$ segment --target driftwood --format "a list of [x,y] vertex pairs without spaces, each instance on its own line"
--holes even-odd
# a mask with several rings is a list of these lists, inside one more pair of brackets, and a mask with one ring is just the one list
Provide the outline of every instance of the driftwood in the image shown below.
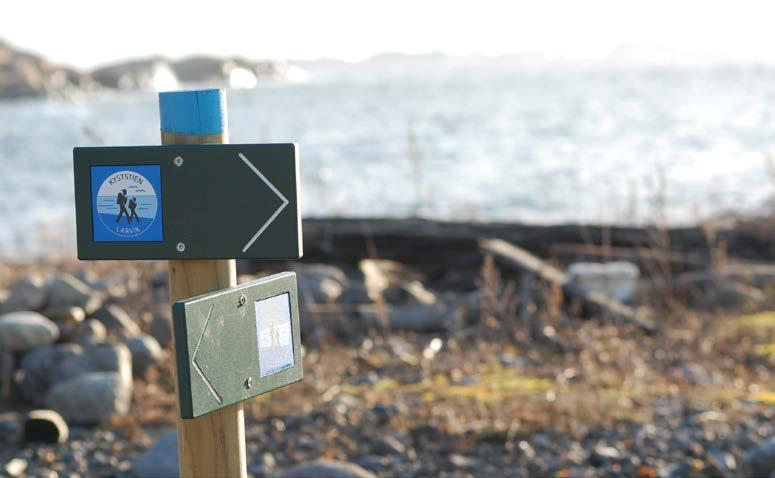
[[539,278],[547,282],[560,286],[565,294],[572,298],[579,300],[595,312],[610,316],[615,319],[636,324],[647,332],[652,333],[656,331],[656,326],[650,319],[645,309],[635,309],[600,293],[584,291],[571,282],[565,273],[523,249],[500,239],[488,239],[480,241],[480,247],[485,253],[492,254],[500,264],[515,267],[521,271],[534,274]]
[[[706,232],[698,227],[671,228],[661,232],[652,228],[603,226],[567,225],[544,226],[513,223],[448,222],[419,219],[311,219],[303,220],[304,262],[330,262],[354,265],[366,257],[389,259],[414,266],[430,277],[445,275],[450,270],[465,270],[467,277],[481,266],[480,239],[496,237],[521,247],[540,257],[552,257],[552,245],[563,244],[605,245],[618,252],[629,249],[644,253],[643,259],[651,261],[667,255],[676,274],[708,266],[710,254]],[[775,241],[747,228],[733,228],[716,231],[716,240],[725,242],[730,257],[753,261],[766,262],[775,260]],[[699,264],[704,256],[709,258],[704,265]]]

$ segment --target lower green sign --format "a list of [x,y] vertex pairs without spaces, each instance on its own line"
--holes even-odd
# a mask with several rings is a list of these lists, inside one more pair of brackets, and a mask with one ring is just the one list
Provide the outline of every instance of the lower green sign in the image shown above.
[[296,278],[294,273],[286,272],[255,280],[238,286],[178,302],[173,305],[173,318],[181,416],[185,418],[194,418],[300,380],[303,376],[301,356]]

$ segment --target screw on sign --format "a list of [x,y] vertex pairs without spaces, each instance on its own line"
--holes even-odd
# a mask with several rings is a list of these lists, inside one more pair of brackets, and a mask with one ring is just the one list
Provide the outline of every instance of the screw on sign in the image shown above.
[[162,146],[74,148],[74,170],[78,258],[90,260],[168,259],[174,331],[179,412],[178,441],[181,476],[247,476],[242,401],[303,379],[295,273],[285,272],[237,286],[235,259],[298,259],[302,256],[298,146],[294,144],[228,144],[225,95],[219,89],[163,93],[159,94]]

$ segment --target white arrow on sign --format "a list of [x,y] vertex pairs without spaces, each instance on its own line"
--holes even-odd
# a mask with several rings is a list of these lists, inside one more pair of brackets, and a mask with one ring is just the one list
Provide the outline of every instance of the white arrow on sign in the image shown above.
[[279,198],[283,201],[277,209],[258,230],[254,236],[246,243],[242,250],[243,253],[247,251],[254,243],[258,238],[277,217],[289,203],[288,199],[249,161],[242,153],[237,153],[242,160]]
[[215,388],[211,381],[206,376],[197,361],[197,355],[208,324],[213,312],[215,304],[212,304],[210,308],[192,357],[192,365],[196,371],[200,376],[211,393],[219,404],[223,402],[222,398]]

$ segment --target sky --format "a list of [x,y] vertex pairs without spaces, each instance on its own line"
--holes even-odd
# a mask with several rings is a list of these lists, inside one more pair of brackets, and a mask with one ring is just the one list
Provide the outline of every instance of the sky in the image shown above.
[[0,38],[18,47],[38,53],[58,63],[85,68],[112,61],[157,54],[175,58],[191,54],[242,55],[257,59],[311,59],[324,57],[356,61],[384,52],[422,53],[436,51],[453,55],[538,54],[550,59],[590,60],[605,58],[617,47],[630,45],[668,55],[711,60],[775,62],[774,2],[742,0],[729,1],[697,0],[485,0],[467,1],[445,0],[280,0],[276,1],[224,0],[205,2],[171,0],[95,1],[78,0],[60,1],[23,0],[4,5],[0,19]]

